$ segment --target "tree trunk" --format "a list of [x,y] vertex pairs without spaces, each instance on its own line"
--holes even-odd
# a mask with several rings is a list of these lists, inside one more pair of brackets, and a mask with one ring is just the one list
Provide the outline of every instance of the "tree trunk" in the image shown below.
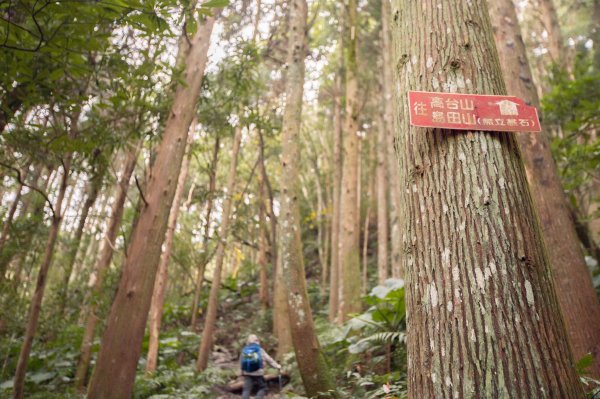
[[59,317],[63,317],[67,301],[69,283],[83,234],[90,210],[96,201],[101,189],[102,189],[106,168],[102,168],[97,175],[92,177],[89,182],[89,187],[87,197],[83,204],[77,227],[75,231],[74,237],[70,244],[66,259],[64,262],[65,266],[59,303]]
[[513,134],[418,128],[409,126],[408,90],[468,92],[478,94],[506,94],[494,43],[485,0],[466,0],[442,3],[431,0],[410,3],[394,0],[392,10],[394,17],[393,31],[398,79],[397,119],[401,124],[396,136],[400,161],[403,231],[403,244],[406,249],[408,350],[409,398],[481,397],[548,398],[580,398],[584,396],[573,365],[566,333],[552,284],[550,269],[530,195],[517,141]]
[[265,211],[265,188],[263,179],[259,177],[258,187],[259,193],[258,197],[259,205],[258,238],[258,257],[257,262],[259,266],[259,300],[263,309],[267,309],[269,305],[268,278],[267,269],[267,239],[266,235],[267,233]]
[[368,291],[368,253],[369,231],[370,219],[371,213],[371,209],[370,204],[367,208],[365,218],[363,236],[362,261],[362,278],[361,291],[362,295],[366,295]]
[[[178,180],[177,187],[170,212],[165,240],[162,246],[164,249],[162,253],[155,281],[149,316],[149,343],[146,366],[146,373],[155,373],[157,365],[160,330],[168,277],[168,267],[172,250],[177,220],[189,169],[189,165],[191,156],[191,140],[188,139],[187,154],[183,160]],[[195,119],[191,126],[192,133],[197,123]]]
[[564,68],[567,67],[566,49],[564,39],[558,18],[556,8],[552,0],[538,0],[542,22],[547,33],[548,49],[550,56],[553,62]]
[[591,33],[590,35],[593,41],[594,45],[593,49],[594,53],[594,58],[593,64],[596,71],[600,73],[600,0],[594,0],[593,5],[592,15],[593,15],[591,24],[590,29]]
[[196,367],[198,372],[202,372],[207,368],[209,355],[212,348],[218,305],[218,295],[221,283],[221,276],[226,244],[229,228],[236,178],[238,157],[241,143],[242,133],[242,128],[238,125],[235,129],[235,133],[231,155],[231,160],[226,189],[225,198],[223,202],[222,219],[219,231],[215,263],[205,322],[198,354]]
[[[42,217],[39,216],[43,214],[46,201],[37,193],[30,193],[23,202],[23,206],[19,213],[19,218],[27,219],[33,216],[38,217],[34,229],[37,230],[43,222]],[[5,272],[16,254],[16,256],[13,277],[12,287],[15,294],[21,281],[21,274],[27,254],[32,248],[27,248],[0,260],[0,270],[5,270]],[[42,192],[47,192],[48,187],[52,187],[53,180],[56,173],[51,169],[49,169],[47,177],[44,181],[43,186],[39,187]],[[29,213],[29,209],[33,202],[34,207],[31,213]],[[35,198],[35,202],[31,200]]]
[[[384,122],[383,115],[380,115],[379,124],[377,134],[377,166],[376,171],[377,193],[377,259],[378,283],[383,284],[388,277],[389,264],[388,259],[388,218],[387,195],[389,188],[387,176],[387,148],[388,144],[386,135],[387,131],[386,126]],[[382,3],[387,3],[388,0],[383,0]]]
[[281,251],[283,275],[286,283],[289,318],[293,343],[299,370],[308,397],[325,397],[319,394],[330,390],[334,387],[327,363],[320,349],[313,322],[313,318],[306,286],[301,238],[300,213],[298,202],[300,181],[298,172],[299,154],[298,147],[300,136],[306,49],[306,35],[307,5],[305,0],[292,0],[289,5],[290,23],[287,63],[286,102],[282,125],[283,135],[281,162],[282,168],[281,191]]
[[54,207],[54,212],[42,263],[38,275],[35,290],[31,300],[31,304],[29,309],[26,329],[23,340],[23,344],[19,356],[13,384],[13,399],[24,399],[24,394],[25,378],[27,369],[27,365],[38,323],[49,269],[51,265],[55,247],[63,215],[62,208],[70,174],[71,156],[68,155],[63,164],[63,174],[56,200]]
[[277,359],[282,360],[286,354],[293,350],[293,346],[291,332],[291,326],[289,322],[289,312],[287,300],[287,292],[284,273],[283,272],[282,257],[278,256],[274,273],[275,277],[273,293],[273,322],[274,334],[277,339],[278,344],[277,349]]
[[211,216],[216,188],[216,174],[218,163],[218,159],[220,147],[220,138],[217,134],[215,138],[215,143],[213,149],[212,159],[209,174],[209,189],[206,211],[204,231],[203,242],[203,251],[198,270],[197,278],[195,284],[192,308],[192,315],[190,324],[192,329],[195,329],[197,325],[197,319],[200,296],[206,267],[209,260],[209,247]]
[[[4,223],[2,231],[0,234],[0,256],[4,255],[3,254],[4,247],[8,239],[11,226],[17,209],[20,202],[23,186],[23,184],[19,183],[15,195],[15,197],[7,214]],[[0,282],[2,282],[6,271],[5,268],[8,264],[3,261],[0,265]],[[29,163],[25,169],[21,172],[20,177],[24,183],[28,171]]]
[[81,391],[85,385],[87,375],[92,354],[92,348],[95,331],[98,320],[97,310],[98,312],[97,298],[101,295],[103,287],[104,276],[109,267],[114,251],[114,247],[124,212],[124,207],[131,178],[135,169],[138,157],[143,142],[141,139],[136,146],[131,148],[128,153],[126,158],[121,176],[119,180],[115,197],[111,210],[110,220],[105,234],[99,256],[94,266],[93,272],[95,276],[92,289],[93,295],[89,304],[86,308],[85,325],[75,377],[75,385],[77,390]]
[[[329,319],[332,323],[337,319],[339,311],[339,289],[340,267],[339,257],[340,251],[339,247],[340,239],[340,207],[341,185],[342,157],[341,151],[342,141],[342,117],[341,106],[342,75],[341,70],[336,73],[335,84],[333,126],[333,173],[332,204],[331,233],[331,253],[330,276],[329,309]],[[343,52],[341,47],[340,52]]]
[[[185,57],[185,69],[182,75],[183,84],[177,86],[173,104],[167,120],[162,139],[154,164],[151,169],[143,199],[145,204],[140,214],[133,232],[117,293],[108,320],[96,366],[88,392],[88,399],[129,399],[132,394],[136,368],[139,358],[162,244],[166,230],[168,217],[175,192],[179,170],[184,156],[187,136],[194,113],[203,78],[212,29],[215,21],[214,17],[209,17],[200,25],[190,42],[181,41],[180,57]],[[114,367],[118,361],[119,367]]]
[[340,278],[339,321],[343,322],[347,320],[349,314],[359,312],[361,308],[360,295],[356,295],[361,289],[359,242],[360,229],[357,211],[358,195],[357,191],[359,154],[358,150],[359,140],[357,134],[359,113],[357,100],[358,88],[357,47],[357,0],[349,0],[346,6],[347,10],[348,34],[345,46],[346,85],[346,104],[344,150],[340,202],[340,252],[339,256],[340,268]]
[[389,188],[389,194],[388,201],[389,208],[390,260],[391,274],[393,278],[404,278],[405,273],[402,267],[402,240],[400,231],[400,182],[398,172],[398,159],[395,150],[396,143],[394,136],[398,123],[393,113],[393,101],[392,88],[395,87],[394,83],[392,57],[393,49],[391,43],[391,34],[389,25],[391,21],[389,0],[387,1],[382,1],[382,50],[383,73],[384,121],[386,130],[387,146],[387,168]]
[[[537,209],[550,262],[557,295],[564,319],[575,359],[579,359],[589,353],[595,356],[595,376],[600,377],[600,304],[596,295],[575,228],[561,184],[556,165],[552,157],[548,135],[545,131],[539,134],[521,134],[515,135],[521,147],[533,199]],[[489,3],[491,19],[500,61],[508,92],[523,99],[529,104],[539,108],[540,103],[533,81],[515,9],[512,0],[496,0]]]

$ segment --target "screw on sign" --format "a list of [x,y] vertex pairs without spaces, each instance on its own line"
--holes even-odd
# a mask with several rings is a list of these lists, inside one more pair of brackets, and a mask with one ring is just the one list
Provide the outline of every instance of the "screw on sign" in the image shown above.
[[508,96],[461,94],[455,93],[445,93],[414,91],[408,91],[410,110],[410,125],[418,127],[438,128],[445,129],[480,131],[533,132],[540,132],[541,128],[536,108],[528,105],[522,100],[516,97]]

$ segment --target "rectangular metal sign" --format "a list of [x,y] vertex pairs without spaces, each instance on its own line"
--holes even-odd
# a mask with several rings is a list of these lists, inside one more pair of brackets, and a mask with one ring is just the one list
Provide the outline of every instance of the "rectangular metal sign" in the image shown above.
[[516,97],[510,96],[482,95],[413,91],[409,91],[410,121],[411,126],[459,130],[484,131],[529,132],[540,132],[541,128],[536,108],[528,105],[522,100]]

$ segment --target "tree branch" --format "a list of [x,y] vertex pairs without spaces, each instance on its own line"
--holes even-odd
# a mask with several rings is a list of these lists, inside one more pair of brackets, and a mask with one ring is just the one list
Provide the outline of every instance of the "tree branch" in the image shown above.
[[136,185],[140,194],[141,198],[145,205],[146,206],[148,206],[149,205],[146,199],[145,198],[144,194],[139,182],[137,175],[134,176],[134,177]]
[[26,183],[23,180],[21,172],[19,169],[0,161],[0,166],[4,167],[15,172],[17,180],[21,185],[39,193],[43,197],[47,203],[52,213],[53,217],[57,217],[52,203],[48,196],[44,191],[37,187]]

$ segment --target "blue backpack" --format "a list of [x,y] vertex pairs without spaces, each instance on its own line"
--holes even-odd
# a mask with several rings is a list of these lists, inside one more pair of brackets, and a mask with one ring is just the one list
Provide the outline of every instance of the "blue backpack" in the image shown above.
[[255,372],[258,370],[263,368],[263,363],[262,359],[261,348],[259,344],[253,343],[245,346],[242,351],[241,358],[241,370],[244,372]]

